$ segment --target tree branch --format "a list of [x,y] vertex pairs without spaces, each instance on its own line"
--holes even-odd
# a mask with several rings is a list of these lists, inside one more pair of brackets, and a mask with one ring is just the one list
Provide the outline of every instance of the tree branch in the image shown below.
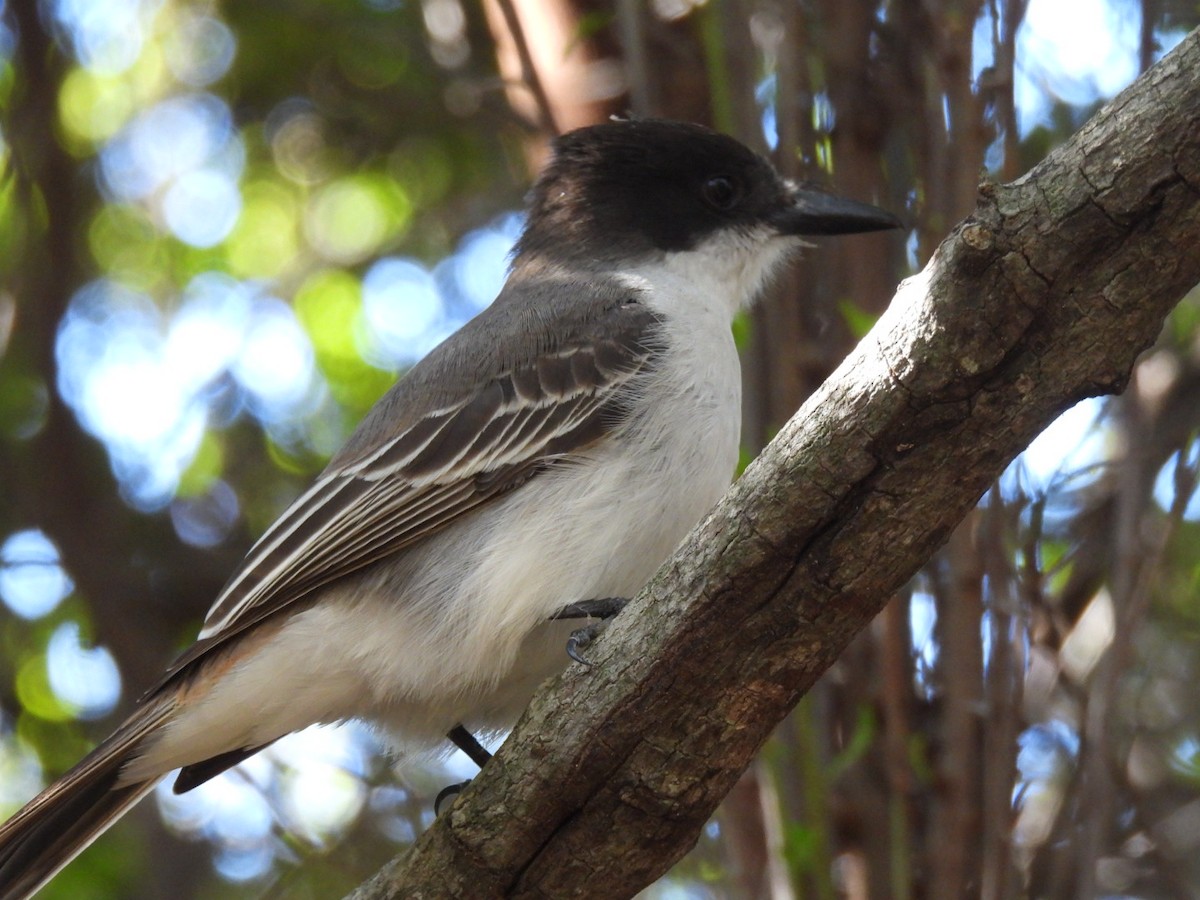
[[692,846],[702,825],[779,721],[889,598],[940,545],[1012,458],[1059,413],[1081,398],[1122,389],[1138,354],[1154,340],[1173,305],[1200,276],[1200,31],[1192,35],[1025,178],[980,188],[977,210],[945,240],[924,272],[905,282],[877,326],[771,444],[593,649],[591,669],[575,666],[538,696],[496,758],[410,851],[353,894],[357,897],[626,897],[657,877]]

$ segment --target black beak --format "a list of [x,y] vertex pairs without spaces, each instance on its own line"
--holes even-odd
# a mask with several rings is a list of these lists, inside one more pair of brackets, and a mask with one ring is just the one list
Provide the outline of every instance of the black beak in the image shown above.
[[791,205],[775,213],[771,218],[771,223],[781,234],[800,236],[831,235],[870,232],[904,227],[902,222],[892,214],[874,206],[806,188],[794,188],[791,192]]

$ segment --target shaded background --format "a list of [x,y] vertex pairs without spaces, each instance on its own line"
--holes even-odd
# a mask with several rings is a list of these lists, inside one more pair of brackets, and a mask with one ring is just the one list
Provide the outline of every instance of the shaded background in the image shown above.
[[[614,0],[299,0],[242,4],[177,0],[0,1],[0,817],[85,753],[188,641],[242,552],[297,493],[399,373],[494,297],[520,224],[521,197],[553,133],[627,111],[708,122],[771,154],[784,172],[906,214],[908,233],[824,241],[735,328],[745,356],[747,459],[870,327],[900,278],[919,269],[951,226],[971,211],[979,178],[1015,179],[1200,21],[1200,6],[1181,0]],[[1200,295],[1179,307],[1123,398],[1073,408],[1010,468],[947,546],[802,703],[707,828],[697,848],[650,897],[1191,897],[1200,885],[1200,803],[1199,502],[1192,504],[1200,456]],[[460,760],[394,763],[363,725],[304,731],[181,798],[162,790],[46,889],[46,898],[332,897],[352,888],[427,824],[437,789],[471,772]]]

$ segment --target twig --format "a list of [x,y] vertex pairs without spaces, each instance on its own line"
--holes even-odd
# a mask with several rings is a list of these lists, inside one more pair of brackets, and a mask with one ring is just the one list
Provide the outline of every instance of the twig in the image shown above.
[[508,28],[513,38],[521,64],[523,81],[534,96],[538,111],[538,125],[547,134],[553,136],[560,133],[547,95],[536,70],[523,29],[512,0],[496,0],[501,10]]

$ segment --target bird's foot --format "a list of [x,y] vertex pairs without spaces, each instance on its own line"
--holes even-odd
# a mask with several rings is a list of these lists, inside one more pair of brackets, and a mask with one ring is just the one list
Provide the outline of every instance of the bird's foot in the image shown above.
[[566,652],[571,659],[583,665],[591,667],[592,663],[587,658],[583,656],[581,651],[592,643],[595,638],[607,627],[608,621],[600,620],[574,631],[569,635],[566,645]]
[[453,799],[472,781],[468,779],[462,782],[450,785],[441,790],[435,799],[434,803],[435,815],[440,815],[443,804]]
[[592,643],[597,636],[604,630],[610,620],[623,610],[628,603],[628,598],[611,597],[582,601],[568,605],[551,616],[551,620],[582,618],[593,618],[598,620],[572,632],[568,638],[565,650],[571,659],[589,667],[592,663],[584,657],[581,651]]
[[[462,724],[458,724],[449,731],[446,736],[455,746],[463,752],[481,769],[490,761],[492,755]],[[442,805],[456,796],[470,783],[469,779],[462,782],[450,785],[440,791],[434,801],[435,815],[439,815]]]

